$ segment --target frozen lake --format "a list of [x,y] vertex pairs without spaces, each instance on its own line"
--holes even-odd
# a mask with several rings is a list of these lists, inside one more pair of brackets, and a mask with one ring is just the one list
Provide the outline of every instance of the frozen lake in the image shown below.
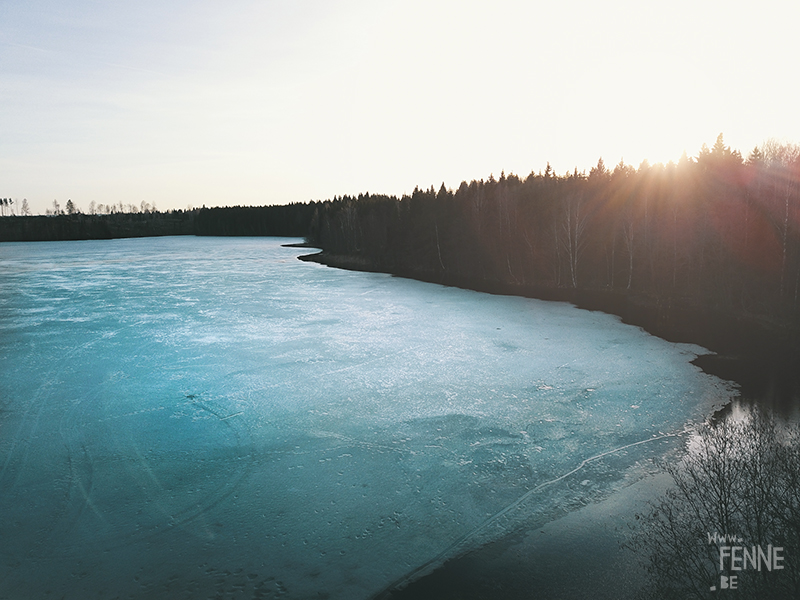
[[520,526],[542,525],[635,479],[649,458],[661,454],[690,420],[699,420],[730,397],[727,385],[688,364],[702,348],[668,343],[605,314],[583,311],[566,304],[484,294],[376,274],[342,271],[296,260],[303,249],[280,247],[287,239],[183,237],[0,245],[0,598],[368,598],[397,581]]

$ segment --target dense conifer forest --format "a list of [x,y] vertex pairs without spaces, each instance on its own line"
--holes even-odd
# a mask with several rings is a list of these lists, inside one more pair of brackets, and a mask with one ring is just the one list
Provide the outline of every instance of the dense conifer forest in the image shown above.
[[797,328],[800,299],[800,146],[768,141],[745,157],[726,146],[721,134],[711,149],[704,145],[695,159],[684,155],[677,163],[606,166],[601,158],[588,174],[575,171],[559,176],[550,167],[522,178],[501,173],[499,178],[461,183],[458,189],[418,189],[403,197],[364,194],[357,197],[339,197],[316,206],[308,240],[325,252],[316,259],[334,265],[377,270],[491,291],[569,299],[618,314],[645,311],[633,319],[670,338],[670,329],[717,328],[710,336],[749,339],[742,330],[766,326],[787,333]]

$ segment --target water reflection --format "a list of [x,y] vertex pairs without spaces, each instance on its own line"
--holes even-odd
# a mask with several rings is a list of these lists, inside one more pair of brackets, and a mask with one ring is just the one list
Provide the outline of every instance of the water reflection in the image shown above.
[[629,545],[635,551],[648,557],[648,594],[655,598],[704,598],[717,590],[738,590],[737,598],[797,598],[800,593],[800,423],[791,402],[785,399],[776,405],[788,410],[778,412],[745,396],[737,399],[687,441],[686,453],[680,461],[665,462],[663,466],[675,483],[646,513],[636,515],[635,531]]
[[735,415],[740,418],[740,411],[756,408],[779,420],[796,423],[800,421],[800,374],[788,358],[746,358],[712,355],[703,355],[691,362],[707,372],[723,379],[736,381],[741,391],[729,404],[714,414],[713,420]]

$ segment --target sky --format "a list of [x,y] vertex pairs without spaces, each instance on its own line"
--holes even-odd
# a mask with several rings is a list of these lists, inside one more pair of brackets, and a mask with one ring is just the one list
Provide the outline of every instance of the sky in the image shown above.
[[723,132],[726,143],[744,154],[770,138],[800,143],[800,81],[797,77],[796,27],[800,21],[800,3],[783,0],[752,2],[629,0],[588,1],[350,0],[136,0],[0,0],[0,198],[27,199],[34,214],[71,199],[82,210],[94,203],[155,204],[159,210],[205,206],[284,204],[366,192],[402,195],[418,187],[458,187],[461,181],[542,171],[549,162],[557,172],[590,170],[601,156],[606,164],[677,161],[685,150],[690,157]]

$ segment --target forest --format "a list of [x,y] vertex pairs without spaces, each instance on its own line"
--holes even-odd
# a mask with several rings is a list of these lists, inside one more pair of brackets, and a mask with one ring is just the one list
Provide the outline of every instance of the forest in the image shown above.
[[307,235],[312,214],[315,207],[315,203],[299,203],[254,207],[203,208],[162,212],[150,209],[137,210],[131,206],[129,210],[95,211],[85,214],[76,209],[70,200],[65,211],[61,211],[57,208],[45,216],[16,216],[0,219],[0,241],[53,241],[142,237],[176,235],[225,236],[269,236],[302,237]]
[[695,159],[684,154],[677,163],[606,166],[601,158],[588,174],[575,171],[559,176],[550,167],[522,178],[512,174],[462,184],[456,189],[418,189],[402,197],[363,194],[356,197],[340,197],[316,205],[308,241],[324,250],[318,260],[334,265],[382,271],[490,291],[576,300],[587,299],[591,307],[618,313],[633,310],[636,305],[649,312],[649,328],[659,330],[659,323],[675,325],[677,316],[691,314],[695,322],[685,321],[682,326],[690,329],[709,315],[728,317],[718,323],[718,334],[746,338],[728,328],[773,324],[789,335],[797,327],[800,296],[800,146],[770,141],[752,150],[746,158],[725,144],[721,133],[712,147],[703,146]]

